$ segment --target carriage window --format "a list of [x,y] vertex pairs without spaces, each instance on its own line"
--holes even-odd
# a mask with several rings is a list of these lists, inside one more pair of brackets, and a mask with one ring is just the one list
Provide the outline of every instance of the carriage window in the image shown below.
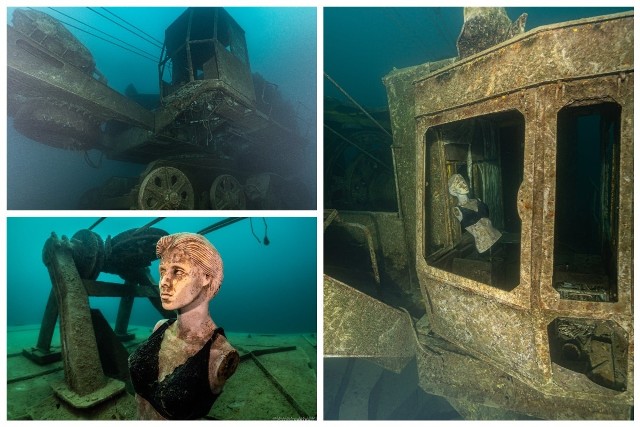
[[595,105],[565,108],[558,113],[555,237],[553,285],[563,299],[606,302],[617,302],[617,258],[620,119],[621,107],[613,102]]
[[524,117],[517,110],[477,117],[430,128],[426,131],[425,179],[425,254],[429,265],[491,286],[510,291],[519,284],[520,273],[520,244],[521,222],[516,208],[517,193],[523,178],[524,152]]

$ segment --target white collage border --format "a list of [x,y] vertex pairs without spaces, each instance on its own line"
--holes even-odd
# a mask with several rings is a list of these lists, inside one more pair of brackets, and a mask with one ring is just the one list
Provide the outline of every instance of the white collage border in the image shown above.
[[[635,7],[634,2],[627,0],[608,1],[574,0],[553,1],[549,0],[513,1],[498,0],[489,2],[474,0],[463,1],[455,0],[444,1],[388,0],[342,0],[280,0],[275,2],[252,0],[189,0],[187,6],[313,7],[317,9],[317,209],[307,211],[225,211],[225,216],[306,217],[317,217],[317,335],[318,339],[317,388],[317,413],[319,422],[332,423],[336,421],[323,421],[323,335],[322,331],[323,323],[323,263],[323,154],[322,150],[323,132],[323,93],[324,89],[323,64],[323,37],[324,33],[323,8],[328,7],[380,7],[392,5],[396,7],[440,7],[489,6],[558,7]],[[5,47],[0,59],[0,76],[2,100],[0,104],[0,134],[2,138],[0,157],[0,207],[3,216],[0,225],[0,284],[5,293],[0,296],[0,314],[2,321],[0,329],[0,350],[6,355],[7,336],[6,332],[7,310],[6,292],[7,286],[7,217],[138,217],[166,216],[179,217],[203,217],[214,216],[212,211],[176,211],[169,214],[165,211],[37,211],[7,210],[7,102],[6,31],[8,7],[29,7],[52,6],[51,2],[41,0],[31,2],[8,0],[0,12],[0,46]],[[140,1],[112,0],[107,3],[111,7],[161,7],[182,6],[175,1]],[[7,420],[6,358],[2,357],[0,364],[0,421]],[[86,6],[104,6],[107,2],[91,0],[80,2],[73,0],[58,0],[53,5],[57,7]],[[636,153],[633,173],[640,174]],[[259,423],[275,424],[277,421],[260,421]],[[240,422],[240,425],[253,424],[257,422]],[[636,36],[638,32],[637,25],[633,27]],[[634,46],[634,53],[637,58],[638,49]],[[373,424],[365,421],[356,424]],[[634,241],[634,252],[638,249]],[[638,107],[636,99],[633,107]],[[451,422],[455,425],[463,422]],[[28,421],[30,426],[35,421]]]

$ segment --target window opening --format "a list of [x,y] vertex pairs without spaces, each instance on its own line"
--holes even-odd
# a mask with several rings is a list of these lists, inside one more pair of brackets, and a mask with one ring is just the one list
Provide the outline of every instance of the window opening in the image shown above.
[[554,269],[553,285],[563,299],[605,302],[617,302],[618,191],[619,187],[620,106],[611,102],[591,106],[567,107],[561,110],[558,115]]
[[[524,117],[518,111],[508,111],[445,124],[428,129],[425,136],[426,145],[425,250],[428,265],[504,290],[511,290],[519,284],[520,274],[520,243],[521,221],[516,208],[517,194],[523,178],[524,154]],[[457,187],[453,182],[466,184],[466,196],[452,195],[450,186]]]
[[160,71],[161,84],[164,96],[168,95],[193,80],[218,79],[224,79],[223,71],[230,74],[229,66],[223,67],[231,59],[235,59],[248,69],[249,64],[244,33],[242,29],[224,9],[218,8],[191,8],[181,15],[166,31],[165,37],[164,56],[161,62]]

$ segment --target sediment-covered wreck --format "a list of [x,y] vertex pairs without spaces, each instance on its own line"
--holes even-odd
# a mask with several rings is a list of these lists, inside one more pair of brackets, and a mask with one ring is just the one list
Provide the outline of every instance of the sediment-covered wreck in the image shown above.
[[[400,372],[415,363],[418,386],[427,393],[444,397],[463,418],[627,419],[633,417],[634,375],[633,276],[633,13],[623,13],[540,27],[514,36],[469,56],[397,70],[385,76],[393,133],[392,154],[398,212],[325,210],[324,357],[365,358],[392,372]],[[489,251],[479,254],[473,240],[452,214],[456,199],[449,194],[448,179],[457,173],[468,181],[470,195],[487,203],[492,223],[503,235]],[[324,387],[333,394],[328,401],[340,402],[339,389]]]
[[[151,263],[157,259],[156,243],[169,232],[154,226],[166,218],[159,217],[140,227],[124,230],[113,236],[102,237],[95,229],[107,218],[100,218],[89,227],[79,230],[69,237],[52,232],[42,247],[42,260],[52,281],[41,324],[10,326],[7,332],[7,419],[15,420],[132,420],[137,418],[136,400],[128,363],[129,355],[148,339],[154,328],[130,323],[135,306],[148,301],[161,319],[176,319],[177,311],[163,309],[158,283],[150,271]],[[231,332],[227,334],[240,353],[240,365],[233,381],[229,382],[225,393],[203,419],[230,420],[316,418],[316,334],[271,334]],[[196,231],[203,236],[248,219],[240,217],[215,219],[211,224]],[[115,302],[118,308],[114,319],[110,317],[98,300]],[[113,276],[99,276],[108,272]]]
[[127,97],[110,88],[97,70],[91,53],[58,21],[45,13],[30,9],[15,9],[12,26],[8,26],[8,111],[17,130],[33,140],[57,147],[82,151],[99,150],[110,159],[148,165],[140,178],[114,177],[103,186],[87,192],[80,202],[80,207],[90,209],[238,209],[310,208],[314,203],[310,198],[309,183],[300,177],[307,163],[308,142],[301,134],[294,109],[282,99],[275,85],[252,73],[250,66],[244,31],[223,8],[189,8],[167,28],[159,66],[159,107],[152,110],[135,101],[141,98],[131,87]]

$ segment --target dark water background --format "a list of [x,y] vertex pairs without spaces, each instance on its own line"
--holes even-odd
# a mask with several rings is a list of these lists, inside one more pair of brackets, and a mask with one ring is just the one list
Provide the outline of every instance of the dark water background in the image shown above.
[[[309,153],[315,160],[316,144],[317,63],[316,8],[244,8],[225,8],[245,31],[251,69],[278,86],[279,92],[289,101],[300,118],[299,127],[302,134],[307,136],[310,144]],[[101,169],[91,168],[85,161],[83,152],[75,152],[49,147],[30,140],[17,133],[9,120],[7,137],[8,209],[75,209],[79,198],[86,190],[100,185],[110,176],[138,176],[145,166],[102,159]],[[161,48],[155,47],[87,8],[37,8],[66,23],[85,29],[78,21],[84,22],[147,52],[154,60],[148,59],[115,46],[70,26],[64,24],[93,54],[97,68],[107,79],[110,87],[122,93],[132,83],[139,93],[158,93],[158,63]],[[114,13],[160,41],[164,41],[164,31],[186,8],[132,8],[108,8]],[[316,170],[310,167],[307,181],[316,182]],[[7,9],[7,23],[12,24],[13,7]],[[95,163],[99,160],[99,152],[94,150],[89,153]],[[110,16],[99,8],[93,8],[105,15]]]
[[[371,109],[387,107],[387,100],[382,78],[394,68],[401,68],[457,56],[456,41],[463,25],[463,8],[451,8],[377,7],[373,8],[324,8],[324,70],[360,104]],[[586,7],[566,8],[519,7],[505,9],[512,22],[523,13],[528,13],[526,31],[544,25],[626,11],[633,8],[596,8]],[[324,95],[341,99],[345,99],[331,82],[324,78]]]
[[[211,304],[211,315],[215,322],[230,332],[279,333],[315,332],[317,321],[317,247],[316,218],[266,218],[269,245],[260,244],[252,234],[248,218],[206,235],[221,254],[224,265],[224,278],[220,291]],[[42,249],[46,240],[54,230],[59,238],[63,235],[70,237],[79,230],[90,227],[99,218],[84,217],[80,218],[8,218],[7,233],[7,325],[12,326],[40,323],[51,288],[48,271],[42,261]],[[154,226],[170,233],[190,231],[196,232],[224,218],[166,218]],[[108,218],[92,230],[104,239],[127,230],[143,226],[154,218]],[[129,325],[153,326],[161,317],[145,298],[136,298]],[[115,323],[119,299],[104,297],[90,297],[91,308],[99,308],[109,322]],[[262,217],[252,219],[254,232],[262,242],[266,232]],[[124,283],[118,276],[102,273],[97,280]],[[156,281],[158,277],[158,260],[149,267]]]

